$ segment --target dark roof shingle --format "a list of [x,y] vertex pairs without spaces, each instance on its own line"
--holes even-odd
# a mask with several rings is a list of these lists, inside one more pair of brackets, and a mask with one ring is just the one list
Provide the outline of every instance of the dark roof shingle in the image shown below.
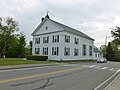
[[38,26],[35,30],[31,35],[34,35],[44,23],[46,20],[49,20],[57,25],[62,28],[66,31],[73,34],[77,35],[90,40],[94,40],[94,39],[85,34],[80,31],[77,30],[65,25],[55,21],[49,18],[45,18],[41,24],[39,25]]
[[56,24],[61,27],[66,31],[74,34],[82,37],[87,39],[94,40],[94,39],[85,34],[80,31],[77,30],[65,25],[50,19],[50,21],[54,22]]

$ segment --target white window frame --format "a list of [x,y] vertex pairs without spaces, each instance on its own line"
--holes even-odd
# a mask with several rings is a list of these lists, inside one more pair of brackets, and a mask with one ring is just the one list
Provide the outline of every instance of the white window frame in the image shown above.
[[65,42],[70,43],[70,36],[66,35],[65,36]]
[[75,36],[75,44],[79,45],[79,38],[76,38]]
[[89,46],[89,56],[90,56],[94,55],[92,53],[92,46]]
[[75,48],[74,49],[74,56],[79,56],[79,49]]
[[43,47],[43,55],[48,55],[48,47],[44,48],[46,47]]
[[35,38],[35,44],[40,44],[40,36],[39,38]]
[[59,35],[54,35],[52,40],[54,40],[52,42],[54,43],[59,42]]
[[43,43],[49,43],[49,36],[45,37],[43,37]]
[[83,45],[82,49],[83,47],[82,52],[83,52],[82,55],[85,56],[87,55],[87,48],[86,44],[83,44]]
[[40,52],[40,48],[35,48],[35,54],[38,55],[39,55]]
[[64,50],[64,56],[70,56],[70,48],[65,47]]
[[52,47],[52,55],[57,55],[58,57],[59,53],[59,47]]

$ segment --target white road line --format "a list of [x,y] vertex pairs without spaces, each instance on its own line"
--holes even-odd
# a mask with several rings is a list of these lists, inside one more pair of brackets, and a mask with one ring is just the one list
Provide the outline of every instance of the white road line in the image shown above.
[[99,89],[99,88],[112,78],[120,72],[117,72],[115,73],[110,77],[98,86],[93,90],[95,90]]
[[120,68],[119,70],[116,72],[120,72]]
[[92,68],[96,66],[97,65],[81,65],[84,67]]
[[86,65],[81,65],[84,67],[89,67]]
[[109,67],[104,67],[100,69],[104,69],[103,70],[108,68]]
[[113,68],[101,66],[93,65],[81,65],[84,67],[90,68],[94,68],[102,70],[107,70],[112,71],[116,71],[120,70],[120,68]]
[[[109,87],[116,81],[119,76],[120,78],[120,75],[119,75],[109,84],[108,85],[104,90],[108,90]],[[120,72],[120,68],[118,71],[117,69],[117,73],[119,73]]]
[[93,65],[89,66],[89,68],[92,68],[96,66],[97,65]]
[[118,68],[112,68],[108,70],[112,71],[118,71],[120,69]]
[[59,65],[62,66],[76,66],[76,64],[62,64],[64,65]]
[[94,68],[101,69],[102,69],[102,66],[97,66]]
[[118,78],[119,76],[120,78],[120,75],[118,75],[111,83],[107,85],[107,87],[103,90],[108,90],[108,89]]

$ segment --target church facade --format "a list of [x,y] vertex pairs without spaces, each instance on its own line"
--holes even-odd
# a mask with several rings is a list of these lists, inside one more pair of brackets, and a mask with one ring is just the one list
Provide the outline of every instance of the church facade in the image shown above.
[[32,34],[33,38],[33,42],[32,53],[34,55],[47,55],[49,60],[67,61],[68,60],[93,60],[94,58],[94,39],[93,39],[87,35],[83,33],[82,32],[65,25],[51,19],[50,18],[47,13],[46,18],[42,18],[42,20],[40,24],[38,26],[34,31]]

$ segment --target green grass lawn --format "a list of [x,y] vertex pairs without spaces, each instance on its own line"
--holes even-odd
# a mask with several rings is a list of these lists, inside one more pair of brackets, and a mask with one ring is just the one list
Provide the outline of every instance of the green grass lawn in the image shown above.
[[18,65],[27,64],[51,64],[56,62],[46,61],[40,61],[28,60],[24,60],[21,58],[0,58],[0,66],[14,65]]

